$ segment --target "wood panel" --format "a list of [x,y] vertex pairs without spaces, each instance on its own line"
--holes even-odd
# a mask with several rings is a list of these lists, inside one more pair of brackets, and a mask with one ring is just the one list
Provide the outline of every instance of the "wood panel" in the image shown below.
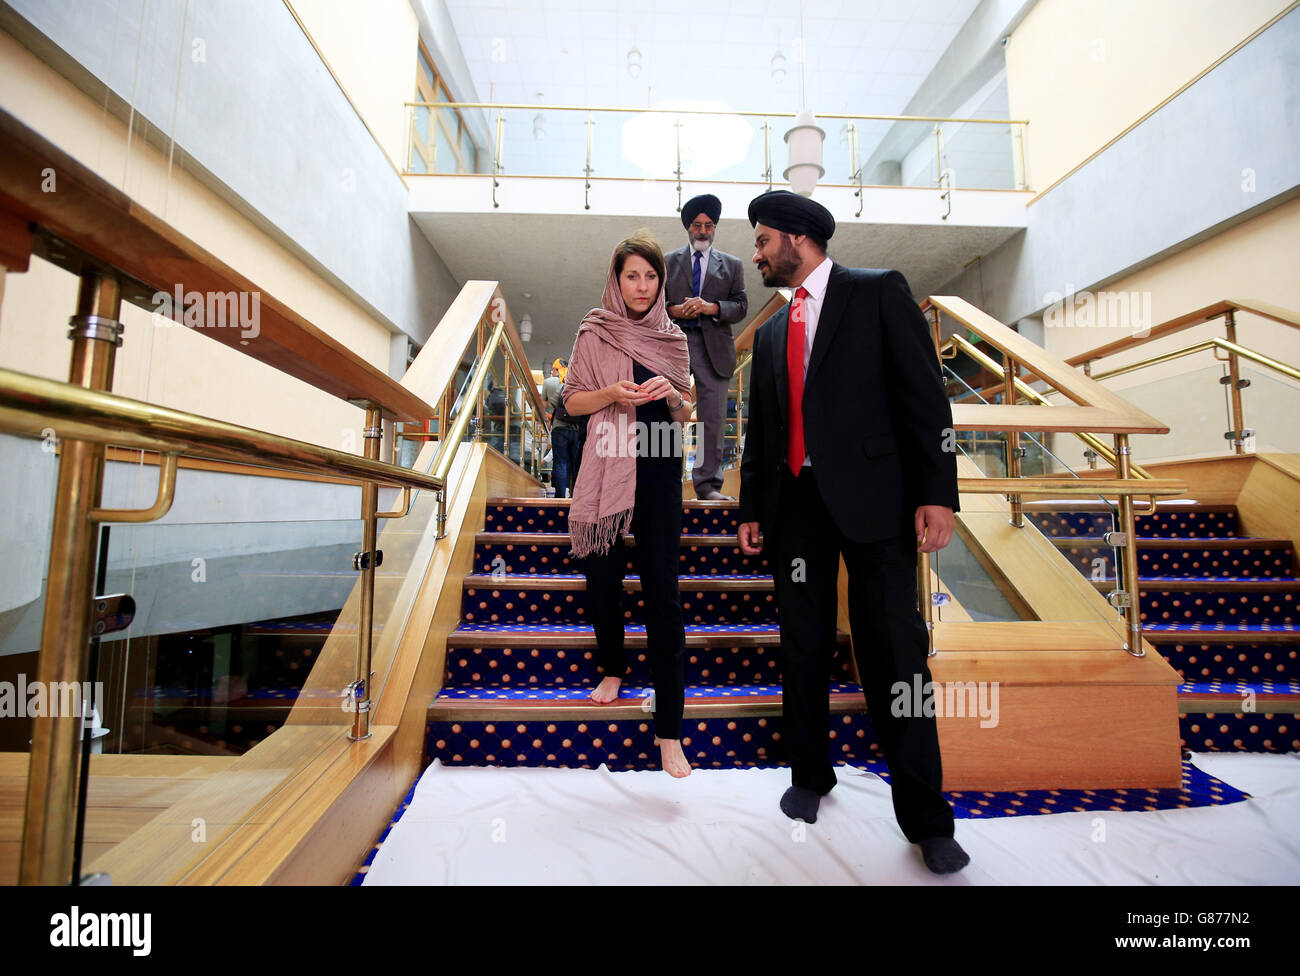
[[[88,871],[107,871],[117,884],[173,884],[214,853],[233,832],[247,822],[264,822],[268,801],[308,772],[321,755],[347,748],[343,730],[326,726],[286,726],[276,731],[246,755],[236,758],[227,769],[199,782],[183,799],[167,808],[89,865]],[[203,840],[195,840],[196,821],[202,822]]]
[[[1179,480],[1188,484],[1188,490],[1181,499],[1207,505],[1234,505],[1255,463],[1254,456],[1229,454],[1224,456],[1179,460],[1147,462],[1142,465],[1148,473],[1158,478]],[[1077,473],[1080,478],[1091,480],[1111,478],[1115,476],[1112,468],[1102,462],[1097,470],[1081,469]]]
[[428,403],[436,403],[453,379],[468,345],[475,335],[479,322],[488,317],[493,298],[501,295],[495,281],[470,281],[465,283],[402,378],[401,385]]
[[1291,540],[1293,552],[1300,553],[1300,457],[1293,455],[1266,455],[1259,458],[1253,467],[1238,497],[1237,506],[1243,531],[1250,535]]
[[[251,281],[150,212],[8,113],[0,110],[0,142],[6,149],[0,156],[0,209],[19,219],[32,222],[91,259],[109,265],[133,281],[124,284],[123,299],[152,312],[152,295],[159,290],[171,294],[179,282],[187,292],[259,294],[258,334],[245,336],[240,328],[203,328],[196,331],[342,399],[370,400],[380,405],[386,416],[405,421],[423,421],[434,412],[427,403]],[[75,252],[60,260],[39,250],[42,238],[37,237],[38,254],[78,274],[85,260]],[[33,175],[50,166],[58,173],[58,192],[45,193]]]
[[1066,432],[1084,431],[1095,433],[1143,433],[1160,434],[1169,433],[1170,427],[1135,408],[1116,410],[1074,405],[1057,406],[1013,405],[953,404],[952,411],[955,429],[962,430],[1005,431],[1014,429],[1027,431]]
[[0,208],[0,271],[27,272],[33,245],[33,234],[28,220]]
[[[930,301],[952,316],[980,331],[990,343],[1000,348],[1034,374],[1077,403],[1092,406],[1119,416],[1127,416],[1150,433],[1167,433],[1169,428],[1102,385],[1048,352],[1044,348],[1015,332],[963,299],[951,296],[931,296]],[[1098,431],[1109,428],[1083,426],[1077,429]]]

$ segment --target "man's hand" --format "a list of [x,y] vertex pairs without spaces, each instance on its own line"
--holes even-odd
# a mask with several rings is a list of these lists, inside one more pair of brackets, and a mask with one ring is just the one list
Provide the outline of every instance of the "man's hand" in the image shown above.
[[745,555],[756,555],[761,552],[762,546],[760,531],[760,522],[747,522],[739,524],[738,535],[739,546]]
[[951,540],[955,525],[954,510],[945,506],[927,505],[916,508],[914,524],[917,540],[917,552],[935,552],[947,546]]

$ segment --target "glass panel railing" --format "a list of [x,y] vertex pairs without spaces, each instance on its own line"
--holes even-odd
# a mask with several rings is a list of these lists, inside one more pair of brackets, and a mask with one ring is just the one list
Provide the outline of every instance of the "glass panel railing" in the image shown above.
[[[1169,424],[1170,433],[1162,435],[1131,435],[1130,442],[1134,457],[1141,463],[1158,460],[1231,453],[1233,444],[1223,436],[1232,428],[1228,386],[1220,380],[1228,375],[1226,364],[1212,364],[1177,373],[1179,362],[1168,366],[1158,366],[1102,381],[1106,386],[1136,407]],[[1258,420],[1266,420],[1257,409]],[[1252,415],[1247,412],[1248,424]]]
[[[499,157],[502,175],[521,176],[737,182],[771,181],[782,185],[789,158],[785,138],[796,122],[793,117],[740,112],[721,102],[692,105],[688,112],[666,103],[641,111],[538,106],[485,109],[494,143],[478,155],[479,172],[492,172],[492,160]],[[1023,126],[1000,118],[1006,112],[994,112],[995,117],[935,122],[906,119],[818,118],[815,123],[826,132],[823,155],[827,184],[855,183],[860,168],[865,185],[1010,189],[1023,188]],[[410,104],[411,164],[415,172],[453,172],[435,163],[441,152],[423,106]]]
[[[240,755],[283,725],[292,708],[318,710],[314,721],[346,726],[351,720],[339,703],[344,681],[325,699],[317,690],[305,699],[302,691],[328,637],[347,633],[354,646],[358,614],[344,611],[359,579],[352,557],[362,548],[359,487],[182,467],[177,477],[176,500],[169,514],[155,523],[109,526],[107,591],[132,594],[138,610],[131,628],[102,645],[101,672],[112,677],[107,685],[110,734],[104,740],[104,751],[128,753],[166,752],[205,755]],[[158,469],[148,464],[109,463],[105,476],[105,501],[111,508],[144,507],[150,503]]]
[[[964,592],[974,610],[956,610],[960,619],[980,619],[975,612],[994,615],[985,619],[1054,619],[1064,607],[1070,620],[1075,616],[1114,618],[1117,612],[1096,605],[1094,601],[1028,599],[1026,593],[1046,594],[1042,587],[1047,583],[1077,585],[1079,572],[1103,594],[1117,588],[1118,554],[1106,536],[1119,528],[1117,505],[1100,495],[1062,493],[1058,498],[1040,494],[1022,496],[1020,502],[1025,530],[1041,533],[1053,546],[1058,557],[1033,560],[1043,574],[1035,579],[1015,557],[1005,529],[1013,511],[991,500],[1005,496],[963,496],[965,534],[935,559],[936,571],[962,608]],[[1085,480],[1055,449],[1064,439],[1079,443],[1072,433],[1018,432],[1014,438],[997,431],[958,431],[955,443],[960,457],[987,478],[1011,477],[1010,451],[1019,450],[1015,465],[1021,477],[1054,477],[1073,489]],[[942,370],[953,402],[988,403],[986,398],[946,363]],[[1024,593],[998,569],[998,547],[1006,552],[1005,566],[1023,575]],[[1016,614],[1006,618],[995,614]]]
[[1253,438],[1247,440],[1247,449],[1259,453],[1300,453],[1300,427],[1294,420],[1300,413],[1300,385],[1273,372],[1243,363],[1240,372],[1241,379],[1248,381],[1250,385],[1242,391],[1242,409],[1246,428],[1255,432]]
[[[41,645],[55,493],[59,463],[53,432],[48,438],[34,438],[0,435],[0,537],[0,551],[6,553],[0,572],[0,682],[14,696],[0,713],[0,753],[30,753],[34,716],[28,708],[29,697],[20,690],[36,686]],[[17,876],[0,878],[0,883],[16,884]]]

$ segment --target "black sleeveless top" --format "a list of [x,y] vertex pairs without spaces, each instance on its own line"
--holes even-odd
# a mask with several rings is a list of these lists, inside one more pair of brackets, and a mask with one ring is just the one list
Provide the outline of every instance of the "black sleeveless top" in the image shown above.
[[[638,466],[649,463],[680,468],[682,459],[681,427],[672,420],[666,397],[636,407],[636,421],[638,425]],[[633,359],[633,378],[636,383],[643,384],[654,378],[656,374]],[[643,456],[640,449],[644,445],[649,456]],[[645,434],[639,435],[643,429]]]

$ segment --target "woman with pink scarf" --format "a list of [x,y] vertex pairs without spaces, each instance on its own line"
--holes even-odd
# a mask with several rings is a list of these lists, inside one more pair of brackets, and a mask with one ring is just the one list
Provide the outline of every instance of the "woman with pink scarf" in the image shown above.
[[654,726],[664,769],[679,779],[691,773],[680,743],[684,695],[684,626],[677,588],[682,517],[681,426],[692,412],[686,335],[667,316],[663,291],[665,266],[661,248],[640,231],[615,248],[600,309],[591,309],[579,327],[562,393],[567,411],[574,416],[589,415],[587,436],[569,514],[573,554],[584,559],[587,610],[597,638],[597,664],[604,677],[590,695],[600,705],[616,701],[629,666],[624,648],[622,593],[627,554],[622,537],[630,530],[636,542],[631,549],[641,582],[654,696]]

